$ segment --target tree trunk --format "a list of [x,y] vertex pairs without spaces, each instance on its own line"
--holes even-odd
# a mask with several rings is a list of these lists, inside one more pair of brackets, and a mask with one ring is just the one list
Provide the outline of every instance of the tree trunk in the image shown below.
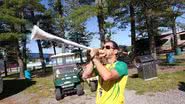
[[175,19],[171,20],[173,21],[173,24],[171,28],[172,28],[173,35],[174,41],[174,46],[173,47],[175,54],[177,54],[177,50],[176,50],[178,47],[178,41],[176,31],[176,26]]
[[156,49],[155,40],[155,34],[154,29],[155,31],[154,27],[153,18],[151,17],[146,16],[146,22],[148,34],[149,40],[149,48],[150,46],[149,50],[150,48],[150,53],[153,57],[156,61],[157,59]]
[[56,48],[55,43],[52,42],[53,47],[54,55],[56,55]]
[[27,54],[26,49],[26,39],[24,39],[22,40],[23,44],[23,69],[26,70],[27,68],[27,56],[26,52]]
[[149,40],[150,44],[149,42],[150,46],[150,52],[154,59],[157,60],[156,48],[155,43],[155,38],[153,34],[151,35],[150,33],[149,38]]
[[[57,0],[58,4],[57,2],[58,6],[57,4],[57,12],[61,15],[62,19],[64,14],[63,11],[63,6],[61,2],[61,0]],[[64,35],[65,35],[64,26],[64,21],[62,21],[61,26],[61,31],[62,31],[60,35],[59,33],[59,37],[65,38]],[[65,48],[64,47],[64,49],[65,49]]]
[[[24,72],[27,68],[27,64],[26,59],[27,61],[26,52],[26,36],[23,36],[21,40],[22,41],[20,42],[24,44],[21,44],[23,46],[22,55],[20,50],[19,47],[19,41],[18,44],[17,50],[20,52],[18,52],[20,56],[18,56],[19,58],[18,59],[18,63],[21,63],[18,65],[21,65],[20,68],[21,66],[20,71],[20,78],[24,78]],[[24,25],[20,25],[21,29],[20,28],[21,33],[25,33],[25,27]],[[24,19],[24,13],[22,12],[20,12],[20,15],[21,19]],[[23,34],[25,35],[27,34]]]
[[[19,76],[20,79],[24,79],[25,77],[24,78],[24,73],[23,60],[20,48],[19,44],[19,40],[17,39],[15,40],[16,48],[16,54],[18,63],[19,71],[20,71]],[[13,24],[11,27],[11,29],[14,33],[15,32],[15,28]]]
[[133,5],[132,0],[131,0],[130,7],[130,16],[131,30],[131,42],[133,55],[132,60],[134,59],[135,53],[135,43],[136,39],[135,28],[135,16],[134,9]]
[[105,29],[104,25],[105,23],[104,19],[103,6],[102,0],[100,0],[100,2],[99,0],[97,4],[98,6],[98,16],[97,14],[98,24],[100,36],[101,46],[102,47],[105,41]]
[[[63,13],[64,15],[63,10],[63,6],[61,2],[61,0],[57,0],[56,3],[57,1],[57,7],[56,5],[57,11],[61,16],[63,19]],[[61,26],[61,35],[60,33],[59,37],[64,38],[65,38],[64,34],[65,36],[64,25],[64,21],[62,21]],[[62,44],[62,53],[65,53],[65,49],[66,45],[64,44]],[[62,62],[65,63],[66,63],[66,58],[62,58]]]
[[[80,62],[83,63],[82,55],[82,51],[79,47],[78,50],[80,57]],[[77,34],[76,37],[76,42],[79,43],[80,43],[79,37],[80,38],[79,34]],[[83,34],[83,33],[82,32],[82,34]]]
[[[65,44],[62,44],[62,53],[65,53]],[[63,57],[62,60],[63,64],[67,63],[66,62],[66,57]]]
[[[45,73],[46,71],[46,65],[44,59],[43,52],[40,40],[37,40],[37,44],[39,49],[39,55],[42,66],[42,68],[44,71]],[[36,20],[34,13],[34,11],[31,11],[32,21],[35,26],[36,23],[38,27],[39,25],[39,20]]]
[[23,60],[20,49],[19,45],[19,41],[17,39],[17,49],[16,47],[17,51],[17,58],[19,66],[20,72],[19,78],[20,77],[22,79],[24,79],[24,73]]
[[82,51],[79,47],[78,49],[80,57],[80,62],[83,63],[82,52]]
[[[26,49],[26,42],[27,44],[26,40],[26,36],[23,36],[21,41],[22,41],[23,48],[22,53],[23,57],[22,55],[23,61],[23,73],[24,71],[25,70],[27,69],[27,56],[26,52],[27,54]],[[26,35],[25,28],[25,26],[21,26],[21,32],[25,34],[23,35]]]
[[45,73],[46,71],[46,65],[44,59],[43,52],[41,44],[41,41],[39,40],[37,40],[37,44],[39,49],[39,53],[40,59],[42,65],[42,69],[43,69]]

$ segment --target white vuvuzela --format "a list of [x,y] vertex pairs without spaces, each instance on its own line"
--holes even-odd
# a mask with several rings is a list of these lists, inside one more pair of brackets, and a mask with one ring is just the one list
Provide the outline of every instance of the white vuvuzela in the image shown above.
[[81,48],[88,49],[92,49],[92,48],[82,45],[72,41],[64,39],[65,38],[58,37],[49,33],[46,32],[39,28],[38,26],[34,25],[33,30],[32,28],[31,39],[40,40],[58,40],[66,44],[74,46]]

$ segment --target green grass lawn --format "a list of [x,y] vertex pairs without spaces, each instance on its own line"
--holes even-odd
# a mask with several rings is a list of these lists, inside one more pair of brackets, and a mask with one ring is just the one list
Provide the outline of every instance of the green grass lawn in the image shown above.
[[[33,78],[32,82],[33,81],[36,81],[36,84],[31,86],[25,90],[25,93],[36,93],[40,96],[45,97],[49,97],[53,96],[51,97],[55,96],[54,90],[55,92],[55,87],[53,81],[53,76],[51,75],[43,78]],[[86,82],[83,82],[81,83],[84,88],[85,91],[87,95],[91,95],[93,96],[95,95],[94,91],[93,94],[90,90],[90,88]]]
[[142,94],[146,92],[161,92],[168,91],[170,89],[174,89],[179,87],[181,83],[184,83],[185,81],[184,79],[185,75],[185,71],[178,71],[180,72],[171,73],[159,74],[157,79],[146,81],[143,80],[139,78],[133,78],[129,77],[128,82],[126,88],[131,90],[135,90],[138,94]]
[[[33,77],[34,76],[31,81],[27,81],[23,79],[19,79],[18,76],[19,78],[19,73],[8,73],[10,74],[6,77],[2,79],[5,81],[6,81],[6,86],[11,86],[6,89],[7,90],[12,89],[12,90],[16,90],[19,89],[19,91],[12,91],[12,93],[16,93],[20,91],[21,91],[26,94],[37,94],[38,98],[41,97],[55,97],[55,87],[53,81],[53,76],[51,68],[48,68],[46,73],[43,73],[42,70],[36,70],[32,72]],[[90,88],[86,82],[84,82],[83,81],[82,86],[84,86],[85,91],[87,95],[94,96],[95,96],[95,92],[92,93],[90,90]],[[16,82],[16,86],[14,85]],[[17,83],[18,82],[20,83]],[[12,88],[13,86],[13,89]],[[14,88],[15,87],[17,88]]]
[[37,78],[34,78],[31,80],[37,83],[27,88],[24,92],[27,93],[35,93],[39,95],[40,96],[45,97],[49,97],[53,96],[54,92],[55,87],[54,89],[53,79],[52,75],[49,76]]
[[[126,88],[130,90],[135,90],[138,94],[142,94],[148,92],[162,92],[167,91],[171,89],[174,89],[179,87],[180,83],[185,83],[184,76],[185,78],[185,71],[179,71],[177,72],[171,73],[159,74],[157,79],[150,80],[148,81],[144,81],[144,80],[139,78],[135,78],[129,77]],[[51,94],[54,94],[54,87],[53,83],[52,76],[46,76],[48,77],[40,78],[35,78],[32,80],[37,82],[36,84],[31,86],[32,87],[27,88],[26,92],[31,93],[36,93],[40,95],[41,96],[54,96]],[[88,89],[88,86],[86,84],[84,85],[86,90]],[[88,93],[89,94],[90,94],[89,90]]]
[[[179,88],[181,86],[185,87],[185,71],[177,71],[179,72],[169,73],[161,73],[159,74],[157,79],[149,80],[150,81],[145,81],[142,79],[136,77],[136,78],[129,76],[126,88],[130,90],[134,90],[139,94],[143,94],[147,92],[162,92],[167,91],[171,89]],[[54,97],[55,95],[54,90],[55,92],[55,88],[53,84],[53,78],[52,74],[48,74],[50,75],[39,77],[34,77],[31,82],[34,82],[34,84],[31,84],[30,86],[24,87],[26,88],[22,91],[25,93],[34,93],[41,97]],[[96,93],[91,93],[88,86],[85,82],[84,84],[84,87],[86,91],[86,94],[90,95],[92,94],[94,97],[94,94]],[[12,80],[16,81],[18,80],[17,78],[13,79],[11,75],[11,78],[7,77],[8,78],[4,78],[4,80]],[[25,83],[25,81],[21,81],[22,84],[24,85]],[[183,84],[183,85],[180,84],[184,83]],[[23,85],[18,85],[21,86]]]

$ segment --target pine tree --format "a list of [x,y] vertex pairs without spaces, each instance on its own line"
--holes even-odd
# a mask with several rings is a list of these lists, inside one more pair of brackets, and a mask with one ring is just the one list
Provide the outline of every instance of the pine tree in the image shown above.
[[[3,0],[2,4],[0,8],[1,8],[0,14],[1,14],[0,20],[4,27],[3,32],[4,30],[3,34],[7,34],[4,36],[9,39],[11,39],[11,37],[16,37],[14,38],[17,42],[16,41],[17,47],[16,46],[17,51],[17,60],[19,64],[20,70],[20,78],[23,78],[24,76],[24,71],[26,68],[26,48],[26,39],[27,41],[26,34],[28,33],[28,29],[31,25],[32,24],[28,21],[31,19],[31,12],[32,10],[41,9],[40,2],[39,0],[33,0],[35,1],[29,0],[18,0],[20,1],[14,0]],[[20,50],[20,47],[23,47],[23,51]]]

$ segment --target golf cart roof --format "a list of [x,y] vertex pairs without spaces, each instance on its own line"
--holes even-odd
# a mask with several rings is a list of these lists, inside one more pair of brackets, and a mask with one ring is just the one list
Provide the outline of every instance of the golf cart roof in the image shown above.
[[76,54],[74,53],[58,53],[60,54],[52,55],[51,58],[53,58],[66,57],[70,56],[74,56]]

